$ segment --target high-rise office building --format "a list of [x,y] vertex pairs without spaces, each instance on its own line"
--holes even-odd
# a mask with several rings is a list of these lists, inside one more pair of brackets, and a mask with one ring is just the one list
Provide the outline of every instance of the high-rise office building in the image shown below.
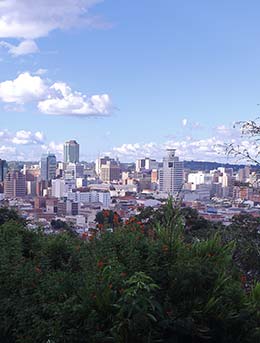
[[5,198],[11,198],[24,197],[26,194],[26,179],[24,174],[19,171],[11,170],[13,171],[8,172],[4,180],[4,190]]
[[101,168],[100,177],[103,182],[109,182],[120,179],[120,168],[116,162],[111,160],[112,161],[107,161],[106,164],[102,165]]
[[136,162],[136,172],[139,172],[143,170],[148,170],[157,169],[158,167],[158,162],[157,164],[156,160],[146,157],[142,159],[137,159]]
[[53,154],[44,154],[46,155],[42,155],[41,162],[41,180],[45,181],[49,181],[50,180],[55,179],[56,175],[56,167],[57,163],[56,160],[56,156]]
[[4,160],[0,159],[0,182],[3,182],[8,171],[8,165],[6,161],[7,160]]
[[159,187],[160,191],[166,192],[172,195],[177,194],[182,188],[184,181],[184,169],[183,162],[178,160],[180,159],[175,155],[175,149],[167,149],[167,155],[163,160],[163,167],[159,172]]
[[102,165],[105,165],[107,162],[113,160],[110,157],[106,156],[102,157],[100,157],[96,159],[95,164],[95,171],[98,176],[100,176],[101,170]]
[[78,163],[79,161],[79,144],[74,140],[69,140],[71,141],[66,141],[64,144],[64,162],[67,163]]

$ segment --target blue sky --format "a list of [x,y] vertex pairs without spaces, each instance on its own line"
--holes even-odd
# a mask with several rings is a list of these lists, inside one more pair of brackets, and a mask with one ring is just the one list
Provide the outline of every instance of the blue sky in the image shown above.
[[[68,139],[76,139],[81,145],[81,159],[94,160],[98,154],[109,153],[127,162],[148,155],[161,159],[165,147],[176,147],[180,156],[186,159],[213,160],[227,160],[215,151],[216,146],[225,141],[240,142],[239,132],[232,129],[232,122],[256,118],[259,112],[260,64],[259,52],[260,48],[259,1],[225,0],[214,1],[202,0],[160,0],[103,0],[37,0],[1,0],[0,5],[0,116],[1,120],[0,135],[0,157],[7,159],[39,159],[41,154],[46,151],[55,152],[61,159],[62,143]],[[243,138],[242,145],[249,146],[248,142]]]

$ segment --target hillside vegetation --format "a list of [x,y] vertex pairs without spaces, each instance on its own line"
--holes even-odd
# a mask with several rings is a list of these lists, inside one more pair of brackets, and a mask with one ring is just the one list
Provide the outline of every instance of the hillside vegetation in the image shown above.
[[74,236],[70,231],[56,235],[46,235],[41,231],[34,232],[26,230],[24,222],[12,211],[0,209],[0,342],[46,343],[111,342],[125,343],[172,342],[246,343],[260,342],[260,285],[256,283],[258,266],[257,243],[256,225],[250,232],[249,246],[243,251],[247,228],[241,218],[229,229],[208,223],[191,210],[174,208],[170,199],[168,203],[157,213],[151,210],[142,211],[139,217],[134,217],[124,224],[117,218],[114,232],[106,232],[106,212],[103,213],[103,224],[95,238],[89,241]]

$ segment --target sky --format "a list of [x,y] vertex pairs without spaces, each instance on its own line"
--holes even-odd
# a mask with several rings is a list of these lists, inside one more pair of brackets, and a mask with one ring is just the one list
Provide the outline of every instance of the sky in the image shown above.
[[233,162],[232,158],[225,155],[221,147],[225,143],[238,144],[255,151],[247,137],[242,137],[238,128],[233,128],[235,122],[253,119],[259,116],[260,91],[260,31],[259,20],[260,2],[256,0],[221,0],[215,1],[199,0],[42,0],[0,0],[0,158],[11,160],[39,160],[42,153],[53,152],[62,160],[62,147],[65,140],[76,139],[80,145],[81,160],[91,161],[106,153],[125,162],[148,156],[161,160],[167,148],[176,148],[181,159],[192,160]]

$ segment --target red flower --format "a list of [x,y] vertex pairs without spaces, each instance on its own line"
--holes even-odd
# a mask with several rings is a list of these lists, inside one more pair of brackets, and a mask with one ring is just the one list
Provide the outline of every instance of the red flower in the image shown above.
[[98,265],[97,263],[98,268],[100,268],[100,269],[104,266],[104,262],[102,260],[98,261]]
[[126,277],[127,275],[127,273],[126,272],[122,272],[121,275],[122,277]]
[[245,275],[242,275],[241,278],[240,278],[242,283],[246,283],[247,280]]

